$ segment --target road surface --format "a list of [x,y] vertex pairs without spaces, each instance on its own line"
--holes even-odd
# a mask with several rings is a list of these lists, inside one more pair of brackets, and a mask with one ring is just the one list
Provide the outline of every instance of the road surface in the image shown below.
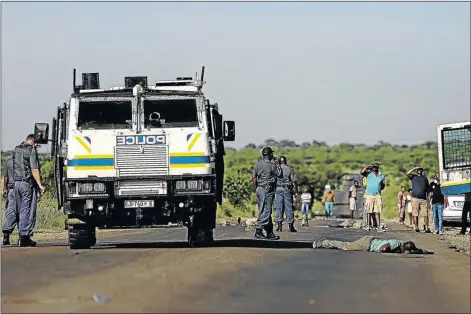
[[[189,248],[185,246],[185,229],[167,229],[139,230],[124,237],[116,236],[99,241],[97,247],[86,251],[71,251],[62,243],[45,243],[35,248],[2,247],[2,312],[97,313],[181,312],[246,313],[253,312],[277,313],[344,312],[447,313],[470,312],[470,265],[469,256],[450,251],[433,236],[400,230],[392,230],[377,235],[381,237],[395,236],[404,239],[418,239],[418,243],[437,254],[424,256],[386,255],[375,253],[312,249],[312,240],[326,236],[346,240],[354,240],[364,235],[366,231],[325,227],[328,221],[313,221],[308,228],[297,226],[299,233],[282,232],[282,241],[270,242],[251,239],[253,234],[238,226],[217,227],[216,246],[211,248]],[[108,298],[108,303],[101,304],[93,301],[94,294]]]

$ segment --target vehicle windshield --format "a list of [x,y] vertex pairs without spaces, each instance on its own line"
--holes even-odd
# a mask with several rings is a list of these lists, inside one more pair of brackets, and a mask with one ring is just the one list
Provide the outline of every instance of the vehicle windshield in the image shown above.
[[471,128],[462,128],[458,129],[444,130],[443,133],[443,161],[445,169],[459,168],[471,166]]
[[82,129],[128,129],[132,127],[132,102],[129,100],[125,100],[121,101],[87,101],[79,103],[78,119],[77,126]]
[[166,99],[164,100],[144,100],[144,110],[145,128],[174,127],[198,127],[198,120],[197,107],[195,99]]

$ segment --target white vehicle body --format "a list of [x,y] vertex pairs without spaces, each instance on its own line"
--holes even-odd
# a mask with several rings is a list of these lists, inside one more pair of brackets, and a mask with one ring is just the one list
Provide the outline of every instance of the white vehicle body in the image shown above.
[[178,78],[172,81],[157,81],[154,86],[147,86],[147,77],[125,77],[125,86],[99,89],[99,73],[83,73],[81,86],[76,86],[74,69],[74,90],[68,102],[58,108],[57,117],[53,119],[52,140],[47,140],[48,124],[40,123],[35,125],[35,132],[40,144],[52,141],[52,155],[54,159],[54,173],[58,205],[67,216],[66,224],[69,229],[69,246],[75,248],[90,247],[95,240],[95,227],[107,228],[143,227],[160,225],[162,221],[182,223],[189,228],[188,241],[192,243],[201,238],[211,240],[216,221],[216,203],[222,204],[222,188],[224,173],[224,141],[233,141],[235,137],[235,125],[233,121],[223,121],[217,104],[211,104],[202,92],[204,67],[200,78]]
[[438,152],[439,168],[441,179],[441,190],[444,195],[461,195],[467,193],[471,193],[471,122],[461,122],[459,123],[445,124],[438,126],[437,130],[438,146]]
[[447,195],[448,204],[443,210],[443,221],[448,222],[461,222],[462,212],[464,204],[465,196],[463,195],[449,195],[448,197]]

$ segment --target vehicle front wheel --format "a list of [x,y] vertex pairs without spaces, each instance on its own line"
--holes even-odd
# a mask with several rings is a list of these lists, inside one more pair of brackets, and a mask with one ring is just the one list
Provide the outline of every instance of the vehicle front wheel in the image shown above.
[[82,249],[89,249],[96,244],[96,239],[95,228],[87,225],[75,225],[69,226],[68,233],[68,240],[69,248],[73,250]]

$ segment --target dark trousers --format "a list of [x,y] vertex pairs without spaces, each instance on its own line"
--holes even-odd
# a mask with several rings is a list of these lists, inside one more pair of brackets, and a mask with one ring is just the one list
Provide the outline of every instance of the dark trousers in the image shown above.
[[287,222],[290,224],[294,222],[293,199],[293,195],[291,190],[283,187],[277,187],[275,194],[275,199],[276,219],[278,223],[282,223],[284,219],[283,218],[285,212],[286,212]]
[[468,226],[468,215],[471,223],[471,202],[465,200],[462,212],[461,231],[461,233],[465,233]]
[[9,234],[11,234],[17,224],[18,224],[19,220],[19,210],[16,202],[15,193],[13,188],[9,188],[8,191],[6,203],[6,208],[5,223],[3,227],[3,232],[5,232]]
[[18,206],[19,218],[19,234],[22,236],[32,236],[35,225],[36,219],[37,201],[37,197],[36,192],[32,184],[27,182],[21,181],[15,181],[14,188],[16,206]]

